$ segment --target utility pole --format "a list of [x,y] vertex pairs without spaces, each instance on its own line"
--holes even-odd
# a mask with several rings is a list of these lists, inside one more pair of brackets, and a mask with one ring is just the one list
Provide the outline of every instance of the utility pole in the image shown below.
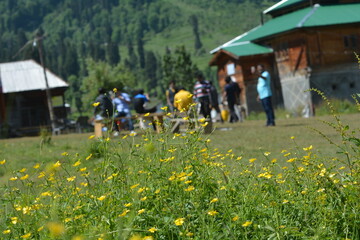
[[36,37],[34,41],[34,44],[38,44],[38,50],[41,66],[42,64],[43,70],[46,86],[46,91],[47,103],[50,117],[51,127],[52,132],[54,135],[54,131],[56,127],[55,124],[55,117],[53,109],[51,92],[49,88],[48,80],[47,78],[46,69],[43,57],[43,52],[42,41],[44,37],[41,30],[39,30],[36,35]]

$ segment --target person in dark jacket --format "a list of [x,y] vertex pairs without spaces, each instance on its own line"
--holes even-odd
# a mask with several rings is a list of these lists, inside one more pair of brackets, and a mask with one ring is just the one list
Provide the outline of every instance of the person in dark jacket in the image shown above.
[[95,100],[94,104],[92,105],[95,107],[94,110],[95,120],[101,120],[105,118],[109,118],[113,116],[113,105],[111,99],[107,96],[106,91],[104,88],[99,88],[98,91],[99,94]]
[[225,86],[224,97],[223,99],[226,99],[228,104],[228,107],[230,111],[230,122],[235,122],[239,121],[239,117],[237,115],[235,111],[235,104],[239,103],[238,102],[238,99],[240,95],[240,90],[241,92],[239,85],[235,82],[232,81],[230,76],[227,76],[225,80],[226,84]]
[[138,113],[142,113],[140,114],[147,113],[152,113],[156,112],[157,109],[155,105],[154,107],[148,109],[144,107],[147,102],[149,102],[149,98],[144,94],[144,90],[142,89],[140,89],[134,97],[133,100],[134,108],[137,114]]

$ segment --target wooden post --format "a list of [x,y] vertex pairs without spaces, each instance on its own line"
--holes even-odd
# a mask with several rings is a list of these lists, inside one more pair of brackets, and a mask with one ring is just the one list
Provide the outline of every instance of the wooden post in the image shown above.
[[96,138],[101,138],[102,136],[102,131],[103,125],[102,120],[95,120],[94,123],[94,130],[95,134],[94,132]]
[[161,133],[163,130],[163,116],[161,115],[154,115],[153,117],[154,121],[153,121],[155,125],[156,123],[156,129],[157,133]]

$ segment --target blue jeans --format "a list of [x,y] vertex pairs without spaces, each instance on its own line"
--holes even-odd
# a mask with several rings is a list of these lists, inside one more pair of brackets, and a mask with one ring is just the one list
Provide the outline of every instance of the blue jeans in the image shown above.
[[262,105],[267,117],[267,121],[266,126],[275,126],[275,117],[272,105],[271,96],[261,99],[261,101]]

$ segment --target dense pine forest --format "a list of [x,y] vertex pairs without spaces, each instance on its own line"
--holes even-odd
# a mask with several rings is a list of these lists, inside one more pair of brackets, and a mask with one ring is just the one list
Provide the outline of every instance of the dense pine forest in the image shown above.
[[67,101],[80,112],[87,110],[98,86],[125,88],[130,91],[136,88],[143,88],[150,93],[161,98],[169,80],[173,79],[188,87],[192,84],[192,73],[198,69],[203,70],[209,79],[215,76],[207,65],[210,58],[209,51],[228,40],[259,24],[261,11],[278,1],[274,0],[109,0],[0,0],[0,62],[6,62],[30,59],[39,61],[38,40],[42,42],[46,67],[70,83],[70,88],[67,92]]

